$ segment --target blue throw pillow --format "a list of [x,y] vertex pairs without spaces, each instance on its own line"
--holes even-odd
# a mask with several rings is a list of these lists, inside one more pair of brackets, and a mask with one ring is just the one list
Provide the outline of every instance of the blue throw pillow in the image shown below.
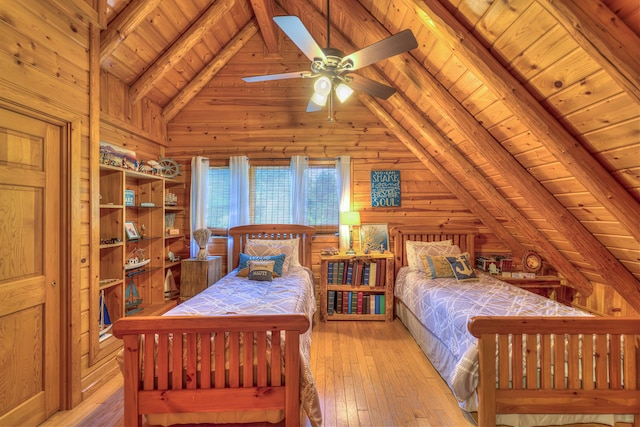
[[281,276],[286,255],[284,254],[277,255],[271,256],[252,256],[242,253],[240,255],[240,260],[238,270],[241,270],[245,268],[249,267],[249,261],[253,260],[264,261],[274,261],[274,266],[273,271],[279,275],[277,276]]
[[477,280],[477,276],[476,276],[470,261],[468,252],[463,254],[454,256],[447,256],[446,259],[449,263],[457,281],[466,281]]

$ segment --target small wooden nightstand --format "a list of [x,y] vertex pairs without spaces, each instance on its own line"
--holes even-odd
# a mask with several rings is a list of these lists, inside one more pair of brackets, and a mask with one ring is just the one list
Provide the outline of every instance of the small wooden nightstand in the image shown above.
[[537,276],[534,278],[519,278],[496,276],[496,278],[526,290],[551,299],[555,299],[555,295],[554,291],[559,290],[562,286],[559,276]]
[[218,281],[222,275],[222,262],[220,256],[208,256],[206,260],[198,260],[193,258],[182,260],[181,267],[180,300],[184,301],[192,297]]

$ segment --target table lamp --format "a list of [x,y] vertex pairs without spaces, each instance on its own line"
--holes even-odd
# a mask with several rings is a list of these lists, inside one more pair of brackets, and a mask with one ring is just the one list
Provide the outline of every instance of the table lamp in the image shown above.
[[349,249],[345,254],[353,255],[356,253],[353,248],[353,225],[360,226],[360,217],[359,212],[352,211],[340,212],[340,221],[342,225],[349,225]]

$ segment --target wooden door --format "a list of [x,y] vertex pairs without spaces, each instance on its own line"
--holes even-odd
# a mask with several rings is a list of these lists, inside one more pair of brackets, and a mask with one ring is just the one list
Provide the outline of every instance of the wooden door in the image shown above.
[[61,218],[60,195],[60,180],[61,128],[23,115],[0,108],[0,373],[0,425],[36,426],[60,408],[60,288],[65,285],[60,282],[60,222]]

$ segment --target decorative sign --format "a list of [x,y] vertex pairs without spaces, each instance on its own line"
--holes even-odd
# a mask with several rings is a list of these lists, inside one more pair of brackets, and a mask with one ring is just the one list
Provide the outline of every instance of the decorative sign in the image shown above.
[[382,170],[371,171],[371,202],[373,208],[382,207],[400,207],[401,196],[400,187],[400,171],[396,170],[386,171]]

